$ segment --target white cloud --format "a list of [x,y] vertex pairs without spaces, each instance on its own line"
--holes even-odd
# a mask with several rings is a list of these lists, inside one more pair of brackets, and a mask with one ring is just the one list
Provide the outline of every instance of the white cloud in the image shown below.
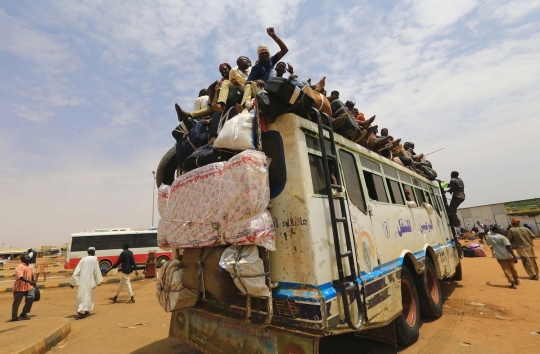
[[497,19],[506,24],[513,23],[520,20],[524,17],[536,11],[540,8],[540,0],[521,0],[519,1],[512,1],[508,2],[501,6],[497,7],[493,13],[493,18]]

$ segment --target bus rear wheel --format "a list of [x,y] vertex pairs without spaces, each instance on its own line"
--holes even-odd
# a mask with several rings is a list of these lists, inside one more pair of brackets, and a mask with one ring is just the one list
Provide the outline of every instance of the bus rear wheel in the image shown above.
[[442,295],[440,283],[433,263],[430,258],[426,257],[425,262],[425,269],[424,273],[417,277],[417,286],[420,303],[420,311],[422,316],[431,319],[436,319],[442,316]]
[[163,257],[159,257],[157,261],[157,267],[161,267],[168,261],[170,260],[165,256],[161,256]]
[[408,346],[416,342],[419,338],[420,320],[420,309],[418,296],[413,276],[407,267],[402,267],[401,272],[401,291],[402,305],[403,309],[401,315],[395,320],[396,328],[396,335],[397,343],[401,346]]
[[101,269],[110,269],[112,265],[112,263],[110,261],[106,260],[101,260],[99,263],[100,270]]

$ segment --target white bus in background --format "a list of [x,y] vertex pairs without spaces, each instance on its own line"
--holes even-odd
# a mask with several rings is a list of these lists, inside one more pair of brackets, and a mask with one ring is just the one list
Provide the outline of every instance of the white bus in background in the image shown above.
[[145,264],[149,251],[156,251],[157,266],[160,266],[167,261],[171,259],[171,251],[163,249],[157,246],[157,229],[144,229],[116,228],[114,229],[95,229],[90,232],[86,232],[76,233],[71,235],[67,251],[64,269],[75,269],[81,259],[87,255],[87,251],[89,247],[95,247],[100,269],[110,268],[118,259],[119,255],[123,250],[123,245],[128,244],[130,249],[134,255],[135,262],[139,265]]

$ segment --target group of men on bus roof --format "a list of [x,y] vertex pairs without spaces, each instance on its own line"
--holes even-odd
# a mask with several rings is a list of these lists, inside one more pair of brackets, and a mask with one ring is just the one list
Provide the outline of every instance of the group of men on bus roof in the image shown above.
[[[220,79],[211,84],[207,89],[203,89],[199,92],[199,96],[196,100],[194,110],[190,112],[183,110],[179,105],[175,104],[178,120],[182,122],[189,118],[207,118],[215,112],[223,112],[226,107],[226,103],[230,87],[237,86],[243,89],[243,97],[240,104],[236,104],[238,111],[242,111],[255,95],[264,88],[267,81],[273,77],[282,77],[287,71],[290,75],[288,80],[297,87],[304,88],[315,93],[314,98],[319,99],[317,94],[321,93],[328,104],[314,102],[318,109],[332,117],[332,113],[330,103],[339,99],[339,91],[333,91],[326,98],[325,83],[326,77],[322,77],[317,84],[311,85],[311,79],[299,79],[292,66],[280,61],[289,50],[286,45],[275,33],[274,29],[270,26],[267,30],[268,35],[278,44],[280,50],[275,54],[271,56],[269,47],[263,44],[258,46],[257,51],[258,59],[253,67],[250,59],[246,56],[240,56],[237,60],[237,65],[234,69],[227,63],[219,64]],[[368,119],[354,107],[355,103],[349,100],[345,104],[348,110],[345,114],[349,114],[354,120],[362,133],[355,142],[401,165],[406,167],[431,180],[435,179],[437,175],[430,162],[425,160],[424,154],[416,154],[414,150],[414,143],[410,142],[401,143],[401,139],[394,139],[385,127],[378,135],[378,125],[372,125],[375,119],[375,115]],[[333,120],[340,119],[335,116]]]

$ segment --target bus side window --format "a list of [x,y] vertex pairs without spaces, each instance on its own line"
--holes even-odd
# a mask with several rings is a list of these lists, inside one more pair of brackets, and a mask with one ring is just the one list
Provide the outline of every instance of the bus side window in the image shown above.
[[390,190],[390,196],[393,204],[398,204],[403,205],[406,203],[405,202],[401,193],[400,186],[399,188],[399,183],[393,180],[387,178],[387,184]]
[[157,247],[157,233],[151,233],[149,234],[145,234],[146,239],[146,243],[145,247]]
[[414,189],[418,203],[417,201],[417,205],[420,207],[422,207],[425,202],[425,198],[423,190],[422,190],[418,188],[414,188]]
[[71,250],[73,252],[82,251],[86,251],[90,247],[96,247],[96,245],[94,245],[94,241],[92,236],[82,236],[80,237],[73,237],[72,241]]
[[404,184],[402,184],[404,194],[407,201],[412,202],[416,202],[416,200],[413,192],[412,191],[412,187],[408,185]]
[[122,249],[123,247],[123,235],[112,235],[110,236],[109,237],[109,248],[107,249]]
[[357,206],[364,214],[367,213],[367,209],[364,196],[363,190],[359,176],[358,171],[358,167],[355,159],[353,155],[343,150],[339,150],[339,154],[342,164],[343,173],[345,181],[348,194],[353,204]]
[[382,176],[374,174],[370,172],[364,170],[363,172],[365,181],[369,196],[371,201],[376,201],[388,203],[388,199],[386,193],[384,183]]

